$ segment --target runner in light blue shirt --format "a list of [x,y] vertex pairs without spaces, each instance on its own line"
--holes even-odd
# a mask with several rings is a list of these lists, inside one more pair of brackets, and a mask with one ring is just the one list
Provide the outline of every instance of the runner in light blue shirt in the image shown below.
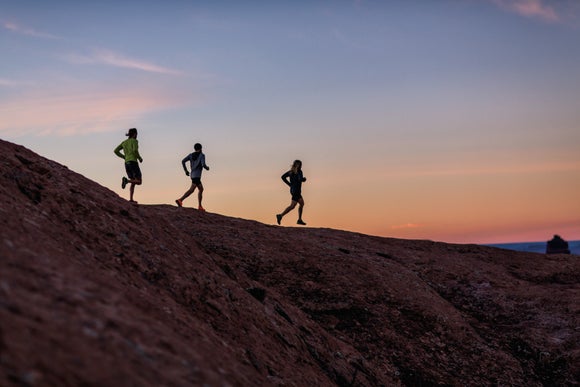
[[[188,197],[198,188],[198,204],[199,202],[198,210],[205,211],[202,205],[203,194],[204,188],[201,181],[201,177],[203,169],[209,170],[209,168],[205,162],[205,156],[202,152],[202,145],[197,142],[194,146],[195,152],[191,153],[182,160],[182,166],[185,172],[186,176],[190,176],[192,181],[191,186],[181,197],[175,201],[179,208],[183,206],[183,201]],[[186,164],[189,160],[191,172],[188,171]]]

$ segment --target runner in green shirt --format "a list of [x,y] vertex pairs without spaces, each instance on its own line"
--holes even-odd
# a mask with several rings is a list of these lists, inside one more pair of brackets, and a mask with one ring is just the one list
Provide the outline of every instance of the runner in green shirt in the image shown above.
[[128,178],[126,177],[122,177],[122,189],[124,189],[128,183],[131,183],[130,190],[130,203],[137,203],[133,198],[135,185],[142,185],[142,174],[137,161],[143,162],[138,150],[137,132],[137,128],[130,128],[126,136],[130,137],[121,143],[114,151],[117,156],[125,160],[125,167]]

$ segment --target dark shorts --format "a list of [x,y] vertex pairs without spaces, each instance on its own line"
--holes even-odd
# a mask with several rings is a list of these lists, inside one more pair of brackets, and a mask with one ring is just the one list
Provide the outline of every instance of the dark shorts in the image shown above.
[[293,201],[297,202],[300,201],[302,198],[301,191],[293,192],[291,190],[292,200]]
[[199,177],[192,177],[191,180],[192,180],[192,184],[199,185],[201,184],[201,178]]
[[137,179],[141,180],[142,179],[142,175],[137,161],[130,161],[125,163],[125,167],[128,178],[132,180],[133,179]]

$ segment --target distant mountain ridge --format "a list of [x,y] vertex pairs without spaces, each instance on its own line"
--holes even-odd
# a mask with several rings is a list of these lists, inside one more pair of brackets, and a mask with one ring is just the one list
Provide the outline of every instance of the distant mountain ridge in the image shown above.
[[577,385],[580,381],[580,259],[570,255],[545,256],[474,245],[462,245],[384,238],[330,229],[281,227],[168,205],[132,205],[108,189],[21,146],[0,140],[0,385],[5,386],[219,386],[384,386]]
[[[486,246],[501,248],[511,250],[525,252],[542,253],[542,254],[546,253],[546,248],[547,242],[519,242],[517,243],[488,244]],[[568,241],[569,246],[571,254],[576,255],[580,255],[580,240],[574,241]]]

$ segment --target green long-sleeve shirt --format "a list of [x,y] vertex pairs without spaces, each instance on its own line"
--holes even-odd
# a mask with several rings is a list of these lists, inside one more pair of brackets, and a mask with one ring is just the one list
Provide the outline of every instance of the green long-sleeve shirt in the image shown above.
[[[129,138],[123,142],[113,151],[118,157],[123,158],[125,162],[141,160],[142,159],[139,153],[138,148],[138,143],[137,139],[133,138]],[[120,151],[123,150],[123,153]]]

